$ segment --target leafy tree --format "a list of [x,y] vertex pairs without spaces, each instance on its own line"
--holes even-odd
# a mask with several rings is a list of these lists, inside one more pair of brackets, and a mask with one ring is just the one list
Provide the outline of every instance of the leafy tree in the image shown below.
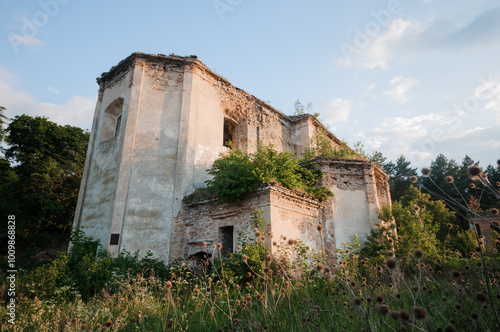
[[442,201],[432,201],[430,195],[422,192],[414,186],[410,186],[400,200],[394,203],[392,213],[396,222],[399,240],[396,244],[396,248],[400,255],[410,255],[414,249],[421,249],[427,256],[434,257],[439,257],[450,243],[453,243],[452,238],[458,234],[458,230],[456,226],[456,221],[454,213],[449,210]]
[[83,170],[89,136],[88,132],[76,127],[58,125],[43,117],[33,117],[25,115],[15,117],[8,126],[6,140],[9,145],[4,155],[9,159],[2,161],[2,167],[9,170],[8,180],[2,184],[3,194],[7,188],[11,188],[8,199],[16,203],[8,207],[2,206],[2,214],[10,214],[13,209],[21,212],[18,218],[19,222],[18,229],[25,238],[32,238],[34,234],[47,233],[55,234],[68,233],[72,220]]
[[375,150],[369,158],[369,160],[379,165],[385,169],[386,162],[387,158],[383,156],[384,155],[380,152]]
[[408,180],[409,176],[417,175],[417,169],[410,167],[411,162],[406,159],[402,154],[397,159],[395,165],[392,161],[383,165],[384,170],[390,176],[389,182],[391,194],[391,197],[393,201],[400,199],[403,195],[406,190],[410,187],[410,183]]

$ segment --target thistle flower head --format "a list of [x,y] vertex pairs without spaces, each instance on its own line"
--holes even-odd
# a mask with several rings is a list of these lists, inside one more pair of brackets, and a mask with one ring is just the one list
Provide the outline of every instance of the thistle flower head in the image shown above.
[[483,173],[482,169],[477,165],[473,165],[468,167],[468,174],[470,178],[475,178],[481,176]]
[[431,173],[431,170],[429,168],[425,167],[424,169],[423,167],[421,171],[423,176],[425,177],[429,177]]
[[480,302],[486,302],[488,299],[487,295],[481,292],[480,292],[476,294],[476,299]]
[[379,313],[383,316],[385,316],[389,314],[390,310],[388,306],[383,304],[378,307],[378,309]]
[[391,313],[390,313],[392,318],[395,320],[399,320],[400,318],[400,313],[397,311],[391,311]]
[[455,327],[451,325],[447,325],[444,330],[444,332],[457,332],[457,331]]
[[419,249],[415,249],[413,253],[414,253],[415,257],[419,259],[422,258],[423,254],[423,252]]
[[420,207],[418,205],[414,205],[413,207],[413,211],[416,213],[418,213],[420,211]]
[[475,184],[474,183],[470,183],[469,187],[472,189],[475,189]]
[[397,264],[396,260],[392,258],[388,258],[386,262],[386,266],[390,269],[395,269],[397,265]]
[[445,181],[450,184],[454,182],[454,180],[453,176],[449,175],[445,177]]
[[408,312],[406,310],[402,309],[400,312],[400,316],[403,321],[408,321],[410,320],[410,316]]
[[409,180],[411,183],[415,183],[418,182],[418,177],[413,175],[414,176],[410,176],[409,179]]
[[498,215],[499,214],[499,210],[495,208],[493,208],[489,211],[494,215]]
[[219,242],[217,245],[218,250],[221,250],[222,248],[222,243]]
[[413,313],[415,317],[415,319],[419,320],[423,320],[425,319],[427,314],[426,310],[422,307],[418,306],[414,306],[413,309]]

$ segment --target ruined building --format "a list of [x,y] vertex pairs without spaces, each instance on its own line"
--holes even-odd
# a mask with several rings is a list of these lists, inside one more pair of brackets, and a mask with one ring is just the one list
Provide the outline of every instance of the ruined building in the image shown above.
[[[274,251],[271,241],[276,241],[281,235],[302,241],[312,248],[324,247],[330,259],[343,241],[348,241],[355,232],[362,239],[378,222],[377,209],[390,202],[388,177],[379,166],[363,160],[319,159],[315,162],[324,174],[321,185],[328,187],[336,195],[323,203],[305,194],[273,183],[264,185],[240,203],[219,204],[214,200],[187,202],[183,198],[204,186],[209,176],[206,171],[220,154],[228,150],[225,143],[230,139],[235,147],[249,153],[255,152],[258,144],[269,145],[280,151],[286,150],[298,156],[306,150],[318,129],[326,129],[319,121],[309,115],[287,116],[257,98],[234,86],[208,68],[194,56],[186,57],[134,53],[98,78],[99,92],[80,192],[73,227],[81,229],[89,236],[100,241],[113,256],[124,250],[145,252],[149,250],[166,263],[178,259],[187,260],[198,257],[220,241],[225,250],[236,250],[239,232],[252,230],[250,215],[254,208],[261,208],[269,230],[273,232],[275,239],[268,239],[267,245]],[[332,134],[327,133],[333,147],[342,143]]]

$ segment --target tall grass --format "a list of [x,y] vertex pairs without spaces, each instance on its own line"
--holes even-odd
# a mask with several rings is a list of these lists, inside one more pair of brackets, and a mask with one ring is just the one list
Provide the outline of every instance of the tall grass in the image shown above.
[[[339,265],[325,266],[320,254],[303,247],[299,241],[282,238],[276,241],[282,254],[272,256],[259,239],[247,241],[237,253],[212,261],[212,268],[201,266],[195,269],[182,265],[172,267],[160,276],[151,268],[146,267],[138,273],[118,273],[112,263],[105,266],[115,271],[104,281],[104,287],[85,301],[79,293],[77,285],[71,284],[68,278],[53,279],[53,269],[60,269],[60,275],[68,275],[63,256],[44,268],[45,273],[34,271],[20,278],[16,325],[12,326],[6,319],[6,284],[0,289],[2,330],[31,331],[283,331],[497,331],[498,327],[483,277],[489,278],[496,307],[500,306],[498,250],[484,255],[485,266],[477,252],[463,257],[449,257],[445,265],[426,258],[417,247],[413,256],[401,260],[390,251],[383,260],[361,257],[355,249],[356,239],[338,252]],[[300,258],[298,263],[289,259],[291,254]],[[141,260],[131,259],[128,264],[137,265]],[[33,272],[39,276],[33,289]],[[79,274],[90,273],[80,269]],[[50,286],[54,291],[46,292]],[[214,251],[222,250],[219,245]]]

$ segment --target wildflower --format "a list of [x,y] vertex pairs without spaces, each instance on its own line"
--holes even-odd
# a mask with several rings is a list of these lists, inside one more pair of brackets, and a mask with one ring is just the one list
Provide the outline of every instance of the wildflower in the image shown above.
[[450,184],[454,182],[454,180],[453,176],[449,175],[445,177],[445,181]]
[[474,178],[475,178],[482,175],[483,173],[482,169],[478,166],[477,165],[473,165],[468,167],[468,171],[469,177]]
[[454,226],[450,223],[447,223],[447,227],[450,229]]
[[320,223],[317,227],[317,229],[320,233],[323,229],[323,227]]
[[243,256],[242,254],[242,259],[246,264],[248,260],[248,256],[244,254]]
[[322,264],[321,263],[317,263],[319,264],[316,266],[317,271],[319,272],[323,271],[324,268]]
[[477,292],[476,299],[480,302],[486,302],[488,298],[487,299],[487,295],[481,292],[479,292],[478,294]]
[[356,306],[360,306],[362,302],[362,298],[359,297],[355,297],[354,299],[354,303]]
[[289,239],[288,241],[288,245],[292,246],[294,243],[293,239]]
[[475,184],[474,183],[470,183],[469,187],[472,189],[475,189]]
[[454,278],[458,278],[460,277],[460,273],[458,271],[454,270],[452,271],[452,275]]
[[414,306],[413,308],[413,312],[416,319],[419,320],[424,320],[426,318],[426,314],[427,314],[425,309],[419,306]]
[[376,300],[378,303],[382,303],[383,301],[383,297],[381,296],[377,296]]
[[270,263],[272,260],[272,256],[268,254],[266,257],[267,262]]
[[205,248],[207,246],[207,242],[205,241],[202,243]]
[[390,251],[387,252],[387,257],[393,257],[394,256],[394,252],[390,250]]
[[478,315],[476,312],[472,312],[474,313],[471,313],[471,317],[473,320],[477,320],[479,316]]
[[444,332],[457,332],[457,330],[451,325],[447,325],[444,330]]
[[214,313],[213,310],[210,310],[210,316],[213,317],[214,317]]
[[420,207],[418,205],[414,205],[413,207],[413,211],[416,213],[418,213],[420,211]]
[[167,290],[170,290],[172,287],[172,283],[170,280],[166,282],[166,286]]
[[275,241],[274,240],[272,244],[274,245],[272,246],[277,246],[277,242]]
[[411,183],[416,183],[418,181],[418,177],[416,176],[410,176],[409,179]]
[[421,171],[423,176],[425,177],[429,177],[431,173],[431,170],[430,169],[426,167],[427,168],[422,168],[422,170]]
[[325,272],[326,274],[330,274],[331,272],[331,268],[327,266],[326,268],[325,266]]
[[217,249],[220,250],[222,249],[222,243],[219,242],[217,245]]
[[415,249],[413,253],[416,258],[421,259],[423,256],[423,252],[419,249]]
[[391,258],[389,258],[386,262],[386,266],[390,269],[395,269],[397,265],[397,263],[395,259]]
[[390,311],[389,307],[386,305],[380,305],[378,308],[379,313],[383,316],[386,316]]
[[400,313],[397,311],[391,311],[391,313],[390,313],[392,318],[395,320],[399,320],[400,318]]
[[494,215],[498,215],[499,214],[499,210],[495,208],[493,208],[489,211]]
[[262,234],[259,229],[255,228],[254,231],[256,239],[257,238],[259,238]]
[[110,328],[112,325],[113,324],[111,320],[109,319],[105,322],[105,326],[108,328]]
[[402,309],[400,312],[400,316],[402,320],[407,322],[408,321],[410,320],[410,316],[408,312],[406,310]]

